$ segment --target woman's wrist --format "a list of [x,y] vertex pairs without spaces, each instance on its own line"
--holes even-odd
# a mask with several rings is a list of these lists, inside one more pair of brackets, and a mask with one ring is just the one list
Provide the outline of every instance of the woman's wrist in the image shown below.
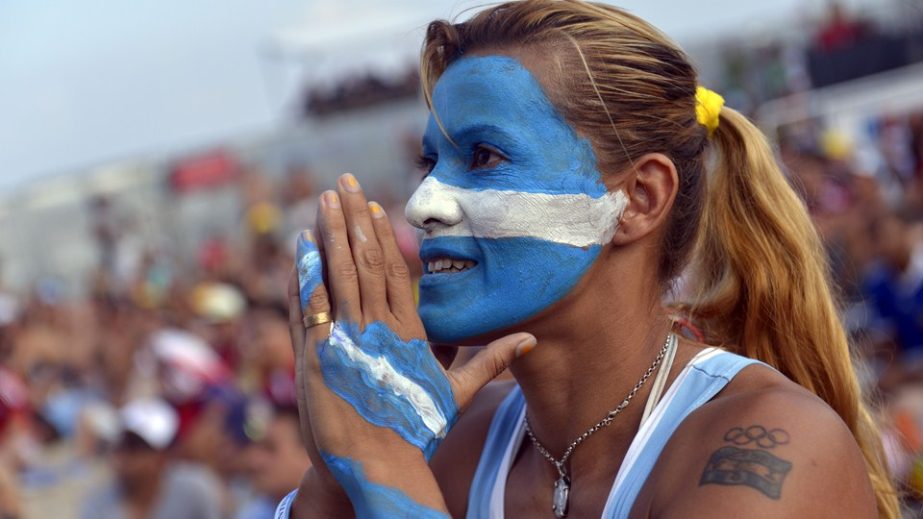
[[399,456],[395,456],[387,460],[361,460],[321,453],[326,465],[340,483],[358,517],[380,519],[401,516],[416,517],[422,519],[448,519],[443,498],[434,476],[418,450],[415,455],[410,459],[404,459]]

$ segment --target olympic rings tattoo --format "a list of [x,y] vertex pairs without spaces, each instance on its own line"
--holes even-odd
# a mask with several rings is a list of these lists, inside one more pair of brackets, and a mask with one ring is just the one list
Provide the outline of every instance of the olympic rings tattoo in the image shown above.
[[724,440],[734,444],[740,446],[755,442],[758,447],[766,449],[771,449],[779,445],[789,444],[790,438],[789,434],[785,430],[777,428],[768,430],[762,426],[756,425],[752,425],[745,429],[741,427],[735,427],[729,430],[724,436]]

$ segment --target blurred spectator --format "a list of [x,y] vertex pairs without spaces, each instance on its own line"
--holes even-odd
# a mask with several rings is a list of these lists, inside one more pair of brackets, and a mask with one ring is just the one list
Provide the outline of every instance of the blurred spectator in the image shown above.
[[99,195],[91,199],[91,216],[94,235],[97,243],[100,264],[105,271],[110,272],[114,270],[116,262],[116,251],[117,243],[122,231],[122,223],[107,197]]
[[[907,376],[923,367],[923,244],[916,243],[911,232],[912,219],[904,213],[885,214],[871,223],[869,233],[874,237],[879,259],[870,266],[864,281],[864,291],[873,312],[874,321],[871,329],[879,334],[880,340],[894,343],[899,364]],[[916,375],[923,375],[923,370]]]
[[274,404],[281,405],[296,405],[295,384],[295,369],[288,324],[288,308],[280,304],[254,306],[249,324],[251,336],[244,353],[245,364],[250,370],[244,374],[244,381],[251,383],[251,393],[259,394]]
[[314,176],[311,170],[303,167],[292,167],[289,171],[283,185],[281,196],[285,218],[285,230],[283,238],[289,243],[294,243],[296,235],[304,229],[313,228],[318,207],[317,198],[319,194],[316,190]]
[[26,388],[22,382],[15,374],[4,368],[0,367],[0,517],[20,517],[22,510],[18,474],[22,464],[22,452],[18,452],[18,448],[23,446],[23,440],[27,439],[24,420],[28,409]]
[[297,408],[291,407],[279,406],[261,437],[249,449],[248,455],[250,476],[256,494],[236,515],[236,519],[272,519],[276,504],[294,488],[298,486],[305,471],[311,464],[301,441],[300,424]]
[[819,49],[829,51],[848,46],[860,38],[865,30],[864,24],[850,16],[838,1],[830,1],[827,17],[818,29],[816,44]]
[[115,450],[114,463],[116,480],[89,497],[83,508],[83,518],[100,518],[143,517],[157,519],[204,519],[221,517],[221,490],[218,482],[212,475],[198,467],[172,459],[169,449],[179,429],[179,417],[167,403],[158,399],[134,400],[120,410],[122,433]]
[[238,371],[240,362],[241,347],[239,343],[242,331],[244,313],[247,304],[241,292],[234,286],[223,283],[203,283],[193,287],[190,299],[191,309],[200,320],[202,327],[200,331],[212,348],[219,356],[225,365],[233,371]]

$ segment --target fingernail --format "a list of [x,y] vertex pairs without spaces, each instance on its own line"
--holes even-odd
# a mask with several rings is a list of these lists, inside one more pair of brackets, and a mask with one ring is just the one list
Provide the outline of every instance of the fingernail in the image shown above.
[[349,173],[347,173],[341,176],[342,184],[346,191],[355,193],[360,191],[360,187],[358,182],[354,176]]
[[378,219],[384,217],[385,215],[383,208],[375,201],[368,202],[369,209],[372,217]]
[[331,190],[329,190],[324,193],[323,198],[325,204],[328,208],[335,209],[339,209],[340,205],[337,193]]
[[516,358],[519,358],[527,354],[532,351],[535,347],[537,343],[537,339],[533,335],[529,335],[518,342],[516,349]]

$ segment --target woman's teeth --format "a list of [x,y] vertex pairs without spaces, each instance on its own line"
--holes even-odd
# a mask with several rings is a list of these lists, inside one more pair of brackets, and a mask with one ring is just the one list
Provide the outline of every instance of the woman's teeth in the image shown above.
[[445,258],[447,259],[438,259],[433,261],[429,261],[427,265],[427,271],[430,273],[449,273],[460,272],[474,267],[476,263],[474,261],[466,260],[454,260]]

